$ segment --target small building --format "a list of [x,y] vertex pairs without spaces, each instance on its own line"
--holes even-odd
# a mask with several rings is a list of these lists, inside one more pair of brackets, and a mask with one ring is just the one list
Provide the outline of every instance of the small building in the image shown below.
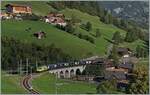
[[123,71],[106,71],[105,74],[105,79],[108,80],[116,79],[117,81],[126,80],[126,73]]
[[0,13],[0,18],[2,19],[7,17],[7,14],[5,13]]
[[119,64],[119,66],[118,67],[123,69],[127,71],[127,72],[131,72],[133,70],[134,66],[134,65],[130,63],[127,63],[123,64]]
[[54,13],[50,13],[46,16],[45,17],[45,22],[48,23],[55,25],[66,26],[67,24],[65,21],[65,16],[62,14]]
[[105,71],[111,72],[115,72],[120,71],[118,72],[123,72],[127,73],[127,70],[122,68],[109,67],[105,69],[107,70]]
[[22,13],[27,14],[31,14],[32,12],[32,8],[31,7],[26,5],[12,4],[8,4],[4,7],[6,7],[6,13],[15,14]]
[[53,24],[51,25],[55,25],[66,26],[67,24],[63,18],[56,17],[52,17],[48,18],[49,17],[45,18],[45,22],[48,23]]
[[33,35],[39,39],[43,38],[41,37],[46,37],[46,33],[41,31],[39,32],[37,32],[33,34]]
[[48,18],[53,17],[65,18],[64,14],[58,13],[54,13],[52,12],[47,15]]
[[117,49],[117,53],[121,56],[128,56],[132,53],[130,49],[128,48],[122,47],[118,47]]

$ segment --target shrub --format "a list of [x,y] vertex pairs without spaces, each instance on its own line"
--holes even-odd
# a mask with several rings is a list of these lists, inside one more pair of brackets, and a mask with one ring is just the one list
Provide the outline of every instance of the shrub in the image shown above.
[[22,18],[25,20],[29,20],[36,21],[40,20],[40,17],[34,14],[22,14]]

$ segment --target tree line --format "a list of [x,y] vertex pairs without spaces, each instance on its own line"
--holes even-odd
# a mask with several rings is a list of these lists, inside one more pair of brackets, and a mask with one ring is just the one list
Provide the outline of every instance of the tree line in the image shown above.
[[[77,9],[83,12],[85,12],[89,14],[95,16],[97,16],[101,19],[99,20],[107,24],[112,24],[116,26],[125,30],[129,28],[130,27],[139,27],[143,28],[144,27],[140,27],[142,26],[135,23],[137,22],[125,20],[120,18],[117,18],[113,16],[112,15],[111,13],[100,6],[99,2],[93,1],[95,2],[85,1],[87,2],[83,1],[70,1],[64,2],[66,1],[63,1],[59,2],[47,2],[48,4],[59,11],[66,8]],[[149,27],[145,28],[148,29],[148,28]]]
[[[2,64],[2,69],[6,70],[10,70],[8,69],[12,68],[10,69],[15,70],[17,66],[18,61],[21,59],[23,62],[23,64],[26,64],[25,60],[27,59],[25,58],[29,58],[30,63],[34,64],[32,65],[36,65],[35,63],[36,61],[40,62],[37,64],[41,65],[45,65],[53,63],[62,62],[66,62],[72,59],[72,57],[68,56],[70,55],[64,53],[61,49],[56,47],[55,44],[53,44],[46,46],[47,45],[43,46],[32,43],[28,43],[14,39],[15,38],[10,38],[3,36],[2,39],[2,45],[1,49],[2,53],[2,61],[0,62],[2,62],[1,66]],[[41,62],[43,63],[40,63]]]

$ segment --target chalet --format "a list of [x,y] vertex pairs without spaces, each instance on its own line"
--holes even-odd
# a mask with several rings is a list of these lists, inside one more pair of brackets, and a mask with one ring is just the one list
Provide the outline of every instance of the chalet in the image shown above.
[[117,67],[124,69],[125,71],[130,72],[133,70],[134,65],[130,63],[127,63],[123,64],[119,64],[119,66]]
[[63,14],[51,13],[46,16],[45,17],[45,22],[48,23],[55,25],[66,26],[67,24],[64,19],[65,19],[65,16]]
[[131,50],[129,48],[119,47],[117,49],[117,53],[121,56],[125,56],[123,55],[128,56],[131,54]]
[[6,7],[6,13],[15,14],[22,13],[27,14],[31,14],[32,12],[32,8],[31,7],[26,5],[12,4],[8,4],[4,7]]
[[117,88],[122,89],[126,89],[124,88],[128,87],[129,81],[129,74],[128,76],[129,72],[128,74],[128,69],[125,68],[129,68],[129,69],[132,67],[128,66],[120,65],[120,68],[111,67],[107,68],[106,67],[105,75],[104,76],[105,80],[110,80],[115,79],[117,82]]
[[81,61],[85,61],[87,63],[85,64],[90,64],[94,62],[95,60],[95,62],[99,60],[96,60],[100,57],[98,56],[94,56],[87,58],[80,60]]
[[121,68],[110,67],[105,69],[107,70],[105,71],[111,72],[115,72],[119,71],[127,73],[127,71],[125,69]]
[[116,81],[126,80],[126,73],[122,71],[107,71],[105,74],[105,79],[109,80],[114,79],[118,80]]
[[0,18],[3,19],[7,17],[8,15],[5,13],[0,13]]
[[46,37],[46,33],[41,31],[39,32],[37,32],[33,34],[33,35],[39,39],[43,38],[41,37]]
[[64,14],[58,13],[49,13],[47,16],[48,18],[53,17],[65,18]]
[[0,17],[2,20],[5,19],[9,19],[13,18],[13,16],[9,14],[6,13],[5,9],[1,9]]

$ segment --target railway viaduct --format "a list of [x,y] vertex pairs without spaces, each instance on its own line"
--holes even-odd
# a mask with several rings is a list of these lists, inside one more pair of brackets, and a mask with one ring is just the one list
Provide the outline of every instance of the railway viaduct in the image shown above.
[[58,78],[70,78],[76,75],[76,71],[77,73],[78,71],[83,72],[84,68],[85,70],[86,65],[80,65],[78,66],[68,67],[56,69],[50,70],[49,69],[49,73],[55,74]]

